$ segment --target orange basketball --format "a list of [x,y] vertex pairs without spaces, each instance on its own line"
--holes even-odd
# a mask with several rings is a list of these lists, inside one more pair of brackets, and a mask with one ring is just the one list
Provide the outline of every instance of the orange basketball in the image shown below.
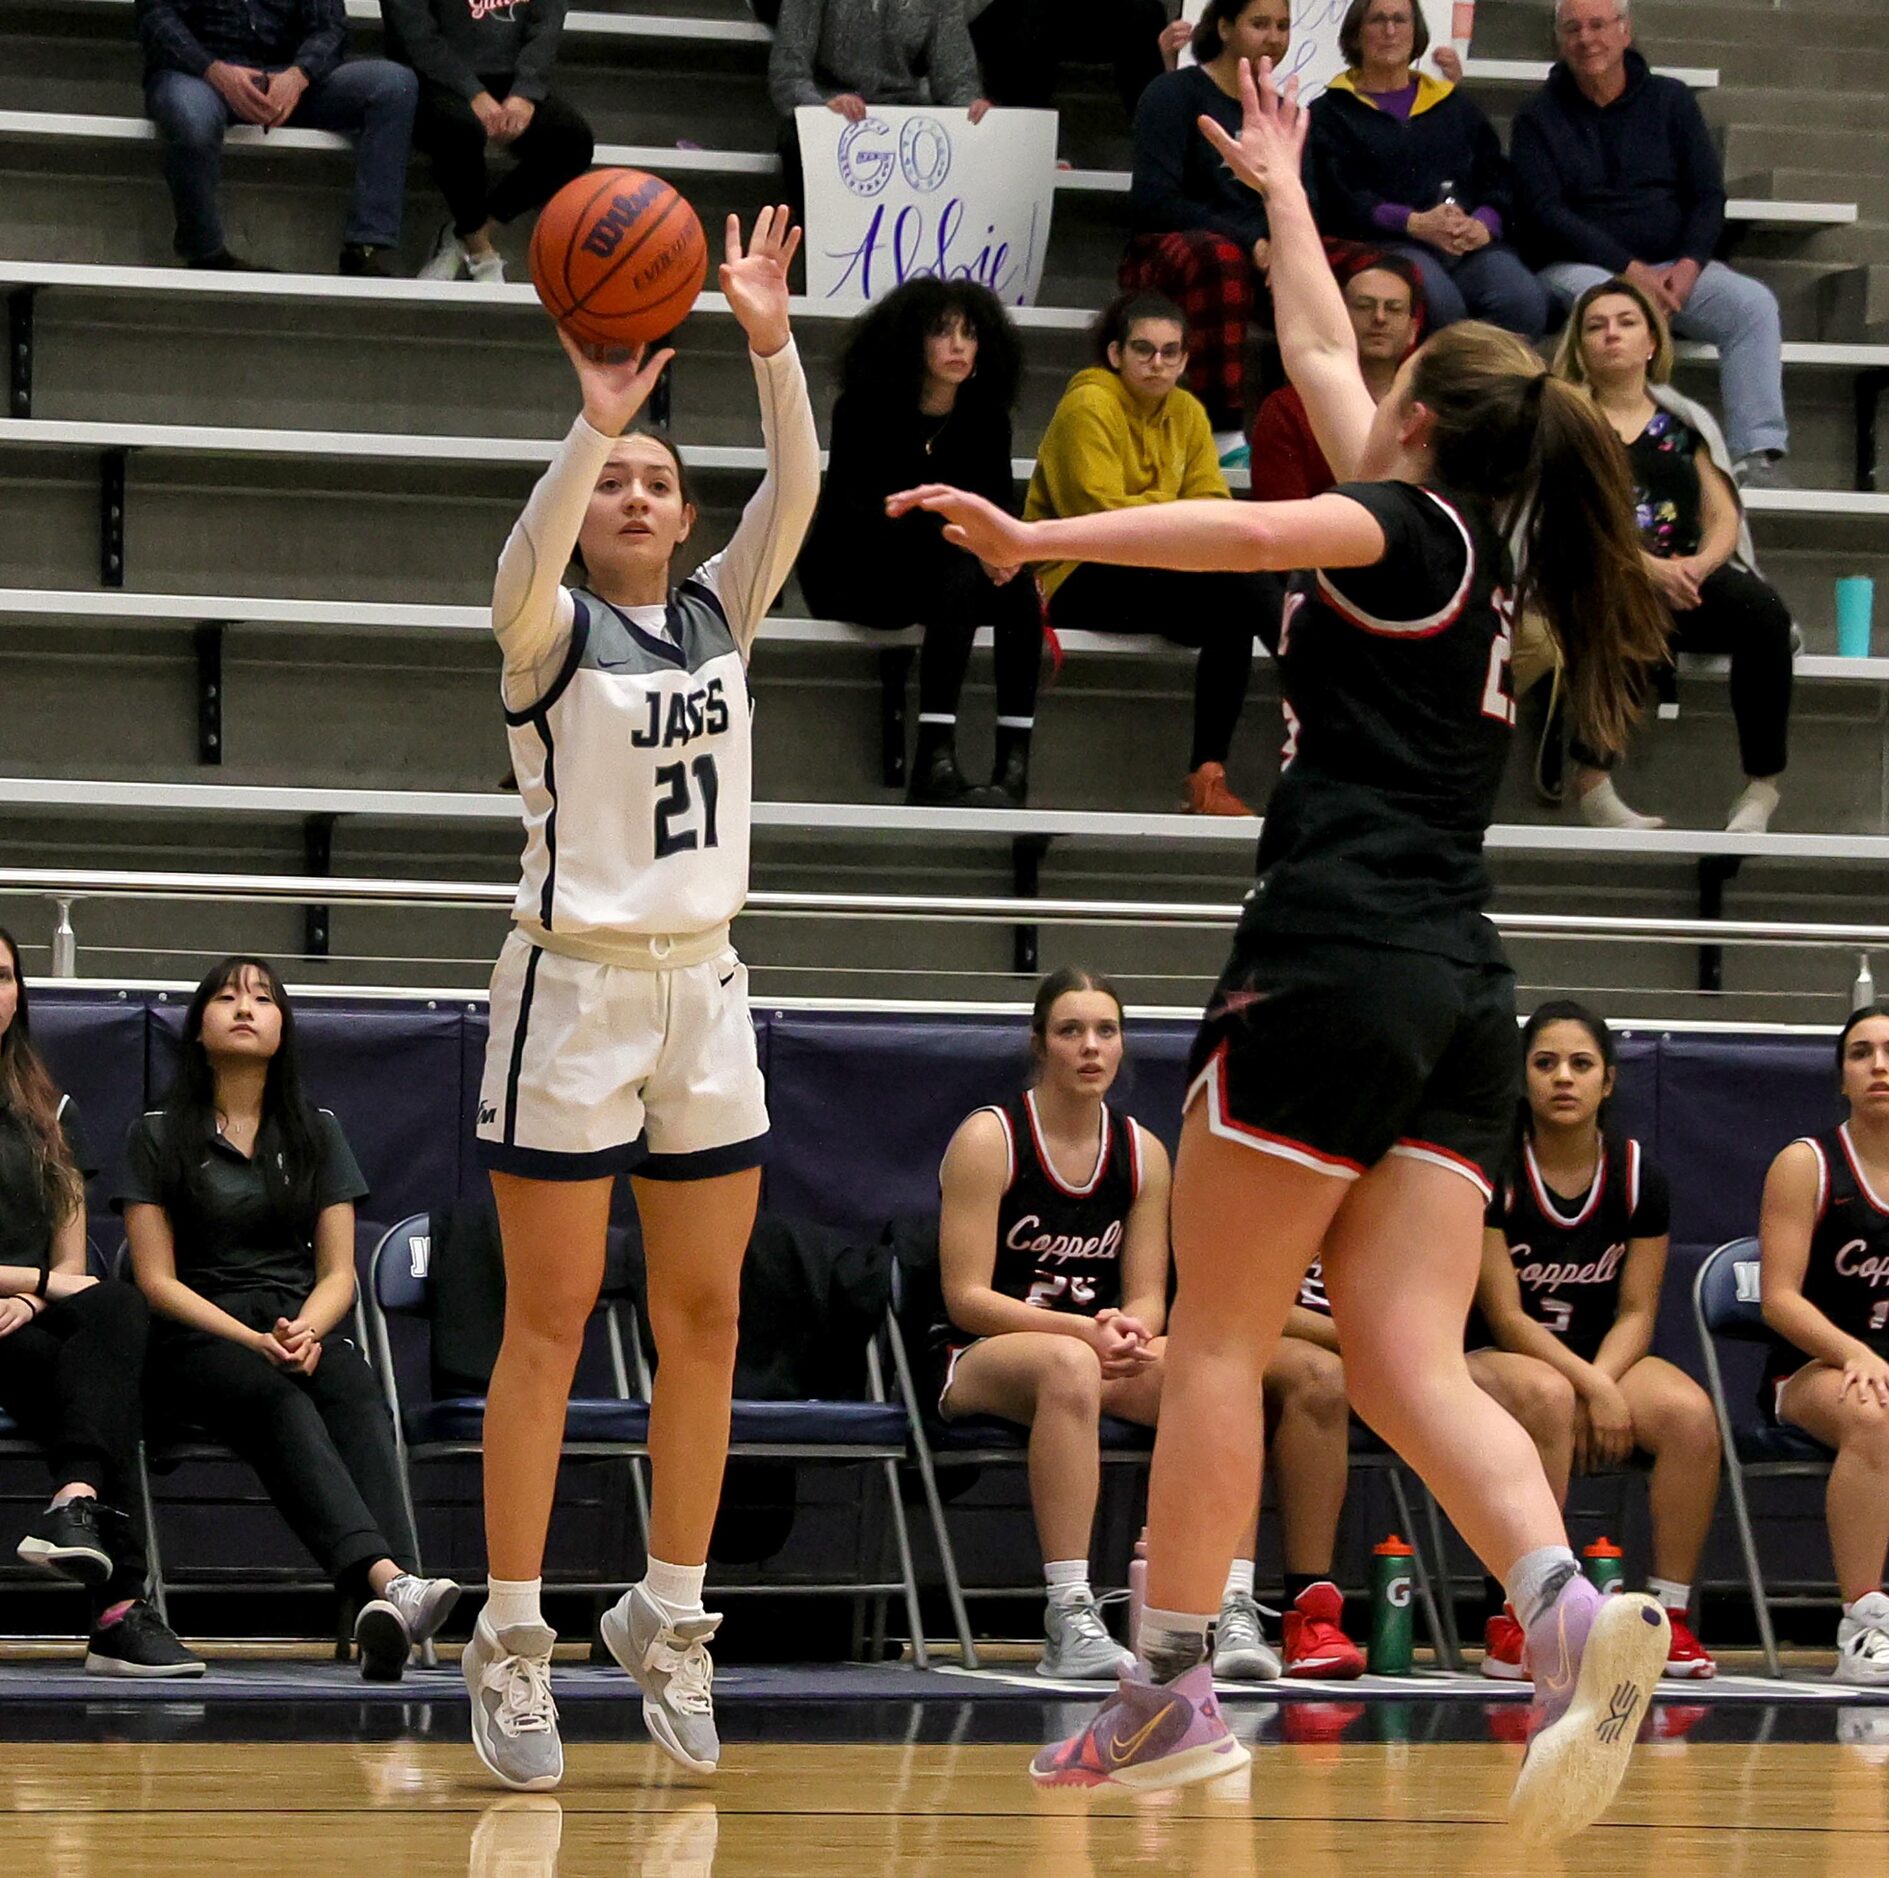
[[702,288],[708,263],[701,224],[690,204],[662,179],[633,168],[596,170],[567,183],[542,210],[531,241],[530,262],[535,291],[547,310],[577,341],[600,347],[630,347],[664,337],[685,318]]

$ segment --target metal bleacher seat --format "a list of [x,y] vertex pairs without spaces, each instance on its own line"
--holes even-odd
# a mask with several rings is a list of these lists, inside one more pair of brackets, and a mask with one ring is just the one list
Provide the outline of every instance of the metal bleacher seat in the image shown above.
[[1824,1476],[1835,1458],[1829,1450],[1801,1431],[1762,1417],[1754,1401],[1735,1402],[1727,1391],[1719,1346],[1721,1342],[1763,1343],[1770,1335],[1762,1314],[1759,1289],[1759,1242],[1752,1237],[1724,1243],[1699,1267],[1693,1298],[1708,1387],[1718,1419],[1733,1513],[1769,1675],[1779,1677],[1782,1671],[1747,1498],[1747,1484],[1755,1479]]
[[[875,1605],[874,1639],[882,1635],[884,1601],[895,1593],[903,1598],[915,1663],[929,1667],[911,1546],[899,1488],[898,1467],[907,1459],[910,1425],[903,1405],[886,1401],[878,1350],[866,1345],[867,1397],[861,1400],[734,1401],[729,1458],[872,1467],[880,1475],[900,1573],[896,1580],[872,1576],[866,1569],[867,1535],[885,1531],[872,1520],[871,1495],[861,1495],[859,1569],[853,1578],[809,1581],[781,1576],[739,1580],[716,1571],[714,1595],[849,1595],[858,1615],[868,1599]],[[373,1253],[368,1291],[375,1357],[395,1424],[410,1515],[412,1511],[410,1465],[480,1453],[486,1401],[478,1395],[438,1399],[403,1388],[388,1326],[390,1316],[424,1322],[431,1314],[432,1226],[424,1213],[402,1221],[384,1235]],[[609,1398],[572,1397],[561,1454],[568,1459],[628,1462],[633,1506],[645,1552],[648,1540],[649,1500],[638,1462],[647,1460],[651,1377],[640,1342],[634,1302],[627,1293],[607,1292],[598,1307],[616,1393]],[[564,1587],[596,1592],[621,1590],[624,1580]]]

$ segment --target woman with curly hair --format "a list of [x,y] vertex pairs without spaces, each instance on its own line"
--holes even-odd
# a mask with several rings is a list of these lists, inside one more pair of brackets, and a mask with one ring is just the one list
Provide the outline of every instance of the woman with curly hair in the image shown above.
[[[829,461],[818,511],[798,568],[803,595],[813,613],[880,629],[925,628],[919,675],[920,722],[907,799],[931,805],[1023,806],[1041,646],[1040,610],[1034,582],[1013,568],[981,563],[945,543],[940,522],[926,514],[888,518],[885,498],[917,481],[950,480],[1015,513],[1011,419],[1022,368],[1019,338],[996,296],[974,282],[918,277],[904,283],[853,321],[839,364]],[[995,771],[989,789],[973,787],[959,770],[955,740],[957,714],[975,631],[986,624],[994,631],[997,724]]]

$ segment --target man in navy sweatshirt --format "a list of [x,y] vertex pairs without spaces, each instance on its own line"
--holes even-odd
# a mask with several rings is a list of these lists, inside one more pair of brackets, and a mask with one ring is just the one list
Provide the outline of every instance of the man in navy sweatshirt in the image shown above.
[[1654,75],[1633,45],[1628,0],[1556,0],[1556,32],[1562,55],[1542,89],[1521,109],[1512,128],[1511,160],[1527,246],[1544,286],[1566,308],[1589,286],[1616,275],[1632,280],[1662,309],[1676,334],[1718,345],[1728,439],[1740,482],[1747,488],[1783,486],[1788,434],[1783,401],[1780,316],[1775,297],[1765,285],[1713,259],[1723,230],[1726,198],[1721,164],[1698,105],[1682,82]]
[[226,245],[217,200],[223,137],[231,124],[248,124],[267,132],[284,127],[341,131],[355,140],[355,183],[339,261],[342,274],[385,278],[400,237],[406,170],[418,89],[412,72],[385,59],[344,60],[347,20],[344,0],[137,0],[135,19],[146,57],[146,102],[160,139],[176,217],[175,252],[191,268],[250,270]]

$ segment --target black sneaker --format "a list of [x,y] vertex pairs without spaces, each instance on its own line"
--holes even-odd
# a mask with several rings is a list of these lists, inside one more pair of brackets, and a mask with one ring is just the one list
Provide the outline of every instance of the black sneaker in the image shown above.
[[389,258],[393,250],[384,246],[357,244],[350,243],[342,248],[339,259],[339,272],[342,276],[391,279],[396,277]]
[[92,1631],[83,1668],[88,1675],[145,1678],[188,1678],[202,1675],[207,1665],[188,1650],[146,1601],[133,1602],[121,1617]]
[[91,1588],[106,1584],[114,1565],[100,1529],[98,1502],[89,1496],[78,1496],[54,1507],[50,1505],[16,1547],[17,1555],[24,1563],[52,1570]]
[[392,1601],[383,1598],[371,1600],[362,1606],[357,1616],[354,1634],[363,1681],[394,1682],[401,1680],[412,1648],[413,1638],[404,1614]]

